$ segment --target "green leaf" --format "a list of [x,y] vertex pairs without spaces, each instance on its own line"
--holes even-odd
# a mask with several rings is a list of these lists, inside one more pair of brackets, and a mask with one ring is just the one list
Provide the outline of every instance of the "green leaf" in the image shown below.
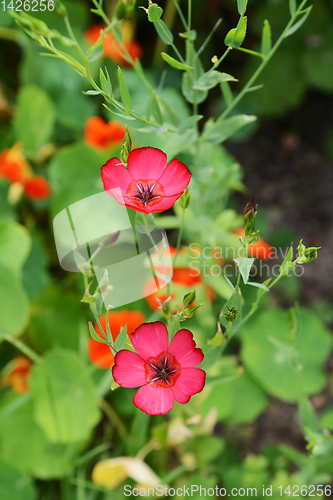
[[68,446],[50,443],[42,430],[33,419],[32,405],[30,401],[15,412],[0,425],[0,435],[2,456],[8,463],[14,467],[27,472],[40,479],[46,479],[59,478],[65,476],[71,468],[71,463],[73,455],[77,453],[76,446],[69,448]]
[[153,23],[158,34],[161,39],[165,44],[170,45],[173,43],[173,37],[172,33],[168,27],[161,18]]
[[95,341],[109,345],[110,343],[109,341],[102,337],[98,335],[92,323],[89,321],[88,323],[89,333],[93,340],[95,340]]
[[300,397],[310,396],[319,392],[324,387],[326,379],[323,370],[323,364],[332,346],[332,337],[315,313],[308,310],[301,310],[299,316],[299,333],[296,340],[290,333],[288,312],[275,309],[256,315],[255,319],[248,322],[240,331],[242,339],[242,347],[241,356],[246,368],[257,382],[266,392],[287,402],[293,402],[298,401]]
[[0,498],[6,500],[37,500],[37,492],[34,488],[32,480],[25,475],[4,462],[0,460]]
[[265,285],[261,283],[256,282],[252,282],[248,281],[247,284],[248,285],[261,289],[267,292],[269,292],[270,291],[268,287]]
[[293,248],[291,245],[288,252],[279,269],[279,273],[283,275],[287,274],[288,270],[293,267],[292,263],[293,255]]
[[298,407],[300,416],[300,422],[302,430],[305,435],[307,427],[313,432],[321,432],[321,427],[319,422],[315,411],[311,403],[308,398],[302,397],[298,403]]
[[78,301],[77,297],[54,286],[48,288],[35,303],[31,313],[31,318],[28,330],[28,338],[33,347],[42,352],[47,349],[60,347],[78,349],[80,334],[86,324],[83,309]]
[[271,49],[272,44],[271,29],[268,20],[265,20],[263,26],[262,34],[261,49],[261,53],[266,56],[267,56]]
[[132,105],[130,95],[124,78],[120,67],[118,67],[118,74],[120,87],[121,97],[123,103],[126,109],[126,111],[128,110],[132,111]]
[[37,241],[33,240],[30,252],[22,270],[22,283],[28,294],[30,300],[33,300],[39,297],[44,290],[49,280],[49,276],[47,270],[47,261],[45,252]]
[[124,345],[126,337],[127,331],[127,325],[123,326],[125,327],[122,327],[120,332],[116,339],[115,344],[115,349],[118,351],[122,349]]
[[287,32],[285,33],[284,38],[285,38],[291,35],[297,31],[303,24],[305,22],[311,11],[313,6],[309,6],[308,8],[303,11],[303,15],[304,14],[301,18],[301,19],[291,26]]
[[154,22],[158,21],[161,17],[163,13],[163,9],[160,7],[155,3],[152,3],[148,8],[148,19],[150,22]]
[[0,329],[11,334],[20,334],[26,323],[28,311],[28,303],[26,294],[22,286],[22,267],[29,253],[30,247],[30,238],[27,230],[22,226],[9,220],[0,221],[0,302],[1,306],[0,323]]
[[104,93],[108,95],[108,96],[112,96],[112,87],[110,78],[106,68],[105,69],[107,76],[105,76],[105,75],[102,68],[100,68],[100,81],[101,87]]
[[237,0],[237,5],[240,16],[244,16],[247,7],[248,1],[249,0]]
[[203,118],[203,115],[194,115],[182,120],[178,126],[178,131],[181,135],[182,134]]
[[162,125],[163,124],[163,120],[158,102],[156,98],[155,92],[156,91],[152,92],[147,102],[145,113],[147,120],[150,120],[151,114],[153,115],[158,125]]
[[247,284],[252,266],[255,259],[253,258],[237,258],[232,260],[237,263],[240,272],[242,276],[244,283]]
[[289,0],[289,6],[290,14],[292,17],[295,13],[297,8],[296,0]]
[[228,81],[239,81],[231,75],[214,70],[213,71],[209,71],[203,75],[196,81],[192,87],[193,89],[206,90],[210,89],[214,87],[220,83]]
[[233,95],[229,84],[227,84],[229,83],[225,81],[221,83],[221,90],[226,104],[228,107],[231,103],[233,99]]
[[192,67],[188,65],[184,64],[177,60],[172,57],[166,53],[165,52],[161,52],[161,55],[164,60],[165,61],[171,66],[177,69],[182,70],[188,70],[192,69]]
[[47,353],[43,358],[43,364],[34,367],[30,381],[33,401],[34,419],[43,430],[50,441],[54,443],[71,443],[86,440],[99,420],[100,416],[93,384],[88,376],[86,368],[78,354],[74,351],[66,350],[57,350]]
[[247,18],[245,15],[239,22],[236,28],[230,30],[227,34],[224,41],[226,46],[232,47],[233,48],[237,48],[241,46],[244,40],[246,35],[247,22]]
[[13,123],[16,139],[23,142],[28,154],[33,157],[37,155],[41,147],[49,140],[54,128],[55,118],[55,108],[53,102],[45,91],[32,84],[22,87],[18,95],[17,104],[17,109],[14,118]]
[[186,41],[186,60],[189,65],[193,67],[193,69],[183,73],[182,82],[182,92],[184,96],[188,102],[192,103],[196,102],[198,104],[204,101],[208,94],[207,90],[202,91],[202,90],[193,89],[192,87],[197,80],[204,74],[204,70],[200,59],[197,55],[193,42],[189,38]]
[[240,129],[246,125],[253,122],[257,119],[255,116],[247,115],[236,115],[222,121],[218,119],[215,123],[207,125],[202,135],[202,139],[208,142],[219,143],[223,142],[227,139],[233,135]]
[[186,39],[190,39],[191,41],[195,41],[197,37],[197,31],[195,30],[189,30],[189,31],[181,33],[179,33],[179,36],[182,38]]

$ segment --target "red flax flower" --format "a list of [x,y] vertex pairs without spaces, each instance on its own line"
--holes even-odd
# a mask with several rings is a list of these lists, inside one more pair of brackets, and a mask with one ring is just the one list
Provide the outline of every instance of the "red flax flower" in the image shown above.
[[25,393],[29,391],[29,381],[30,373],[33,363],[25,356],[21,355],[14,358],[11,371],[7,374],[6,379],[7,382],[14,392],[19,393]]
[[48,182],[45,177],[41,176],[33,176],[25,182],[24,187],[24,191],[27,197],[33,200],[42,200],[47,199],[50,195],[51,191],[50,186]]
[[[130,63],[123,58],[123,51],[120,45],[112,33],[110,32],[103,37],[103,55],[111,59],[117,63],[124,64],[130,67]],[[142,48],[140,44],[132,39],[133,33],[133,29],[132,24],[128,22],[124,22],[120,27],[124,44],[130,58],[134,61],[138,58],[140,59],[142,55]],[[87,40],[91,45],[95,44],[100,36],[101,31],[104,27],[101,25],[94,25],[85,32],[85,36]]]
[[134,396],[133,401],[134,405],[147,414],[158,415],[168,413],[173,407],[175,399],[178,403],[186,404],[192,396],[202,391],[205,383],[205,372],[196,366],[200,364],[204,357],[201,349],[197,348],[190,330],[182,329],[177,332],[169,345],[167,328],[161,321],[151,323],[146,323],[137,328],[131,336],[132,345],[136,349],[137,353],[127,350],[120,350],[115,357],[115,364],[112,370],[114,379],[120,386],[128,388],[140,387]]
[[190,182],[191,174],[187,167],[182,163],[176,159],[172,160],[166,167],[167,159],[167,155],[160,150],[152,147],[144,147],[132,150],[128,157],[128,170],[121,162],[118,158],[111,158],[101,169],[103,183],[106,191],[113,190],[108,193],[112,196],[121,204],[138,212],[148,214],[152,212],[160,212],[171,208],[175,202],[181,195]]
[[115,121],[106,122],[101,118],[97,116],[93,116],[88,119],[85,124],[84,140],[87,145],[94,148],[103,150],[108,149],[118,144],[122,143],[125,133],[125,127],[121,124]]
[[[127,333],[129,335],[140,325],[145,321],[145,317],[141,312],[137,311],[121,310],[123,311],[116,311],[109,313],[109,323],[112,336],[114,341],[115,341],[119,334],[122,327],[127,324]],[[108,345],[101,343],[91,338],[90,337],[88,345],[88,353],[90,361],[102,369],[111,368],[114,364],[114,357]],[[100,323],[105,333],[106,331],[106,314],[100,317]],[[98,335],[103,338],[101,331],[97,323],[95,325],[95,329]]]

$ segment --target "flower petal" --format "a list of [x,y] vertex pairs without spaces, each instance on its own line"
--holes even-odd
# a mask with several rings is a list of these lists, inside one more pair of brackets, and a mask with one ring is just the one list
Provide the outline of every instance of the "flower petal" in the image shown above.
[[159,415],[168,413],[173,408],[174,402],[174,396],[171,388],[166,388],[152,385],[151,383],[140,388],[136,393],[133,398],[133,402],[136,407],[148,414],[153,415]]
[[189,330],[185,329],[181,329],[176,333],[169,346],[168,351],[169,352],[174,355],[177,361],[181,365],[181,369],[194,367],[200,364],[203,360],[204,356],[201,349],[197,348],[194,340],[193,339],[193,334]]
[[124,196],[129,186],[133,179],[129,172],[126,168],[121,162],[118,158],[111,158],[106,164],[102,166],[101,171],[102,179],[104,186],[105,191],[114,190],[119,187],[122,192]]
[[128,170],[132,177],[137,180],[150,180],[148,179],[158,180],[161,176],[166,165],[167,159],[167,155],[157,148],[147,147],[131,150],[128,159]]
[[128,350],[120,350],[116,355],[114,360],[115,364],[112,369],[113,376],[116,383],[123,387],[130,388],[138,387],[147,383],[146,378],[145,365],[144,361],[138,354]]
[[183,192],[188,185],[190,181],[191,177],[191,173],[187,167],[177,159],[173,159],[167,166],[160,177],[159,181],[163,188],[164,192],[166,196],[172,196]]
[[201,392],[205,384],[205,380],[206,374],[202,369],[198,368],[182,368],[181,372],[172,389],[174,396],[175,400],[180,403],[186,403],[189,401],[190,397],[197,393]]
[[154,213],[164,211],[172,207],[177,200],[181,195],[183,193],[180,193],[174,196],[166,196],[161,199],[162,200],[149,207],[150,206],[144,207],[141,211],[137,206],[136,210],[145,213]]
[[162,322],[158,321],[156,322],[146,323],[137,328],[131,336],[131,341],[133,346],[138,353],[145,361],[149,358],[158,356],[162,352],[167,351],[168,347],[168,334],[166,326]]

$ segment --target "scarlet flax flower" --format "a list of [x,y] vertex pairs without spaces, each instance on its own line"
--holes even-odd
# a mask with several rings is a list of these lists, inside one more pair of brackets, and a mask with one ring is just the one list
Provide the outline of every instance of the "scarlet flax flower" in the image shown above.
[[50,195],[51,191],[50,186],[47,180],[42,176],[33,176],[25,182],[24,187],[24,191],[27,197],[33,200],[42,200],[47,199]]
[[154,212],[160,212],[171,208],[175,202],[181,195],[188,185],[191,178],[191,174],[187,167],[177,159],[172,160],[166,167],[167,159],[166,154],[157,148],[149,147],[143,147],[131,151],[128,157],[128,170],[125,166],[118,158],[111,158],[101,169],[102,178],[105,190],[121,204],[138,212],[148,214]]
[[120,350],[115,357],[115,364],[112,370],[114,379],[120,386],[128,388],[140,387],[133,397],[133,404],[147,414],[158,415],[168,413],[173,407],[175,401],[182,404],[187,403],[193,395],[202,391],[205,383],[205,371],[195,366],[200,364],[204,357],[201,349],[197,348],[193,338],[193,334],[188,330],[182,329],[177,332],[169,345],[167,328],[161,321],[146,323],[137,328],[131,336],[131,342],[137,353],[127,350]]
[[[122,310],[120,311],[116,311],[109,313],[109,325],[114,342],[121,331],[121,328],[127,324],[127,332],[129,336],[133,333],[135,329],[145,321],[145,316],[139,311]],[[102,369],[112,368],[114,362],[114,357],[108,345],[94,340],[90,337],[88,345],[88,353],[90,361]],[[100,317],[100,323],[105,333],[106,331],[106,313]],[[98,335],[103,338],[102,333],[97,323],[95,325],[95,329]]]
[[[103,55],[111,59],[117,63],[124,64],[130,67],[131,65],[124,57],[124,52],[120,44],[111,32],[108,32],[103,39]],[[134,29],[132,23],[128,22],[123,22],[120,27],[122,34],[122,38],[124,45],[129,57],[134,61],[138,58],[140,59],[142,55],[142,48],[140,44],[132,39]],[[104,27],[101,25],[94,25],[85,32],[85,36],[88,42],[92,45],[97,42]]]
[[97,149],[105,150],[122,143],[125,133],[125,127],[121,124],[115,121],[106,122],[101,118],[97,116],[93,116],[88,119],[85,124],[84,140],[87,145]]
[[5,380],[15,393],[25,393],[29,391],[29,379],[31,370],[33,363],[25,356],[22,355],[15,357],[12,363],[11,371],[6,375]]

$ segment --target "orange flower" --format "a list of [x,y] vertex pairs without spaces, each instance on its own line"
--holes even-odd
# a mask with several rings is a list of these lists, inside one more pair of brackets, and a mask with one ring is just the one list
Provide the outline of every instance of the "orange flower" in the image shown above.
[[[272,249],[269,244],[259,237],[259,238],[258,242],[254,243],[248,245],[248,253],[249,257],[258,258],[256,259],[265,260],[269,260]],[[241,236],[244,237],[245,232],[243,228],[234,232],[237,236]]]
[[[123,51],[117,40],[111,32],[108,32],[103,39],[103,55],[113,60],[114,62],[131,66],[131,64],[126,61],[123,56]],[[123,22],[120,27],[122,34],[123,43],[127,50],[130,57],[133,61],[138,58],[140,59],[142,55],[142,48],[140,44],[132,39],[133,33],[133,25],[129,22]],[[85,36],[88,42],[92,45],[96,43],[104,27],[100,25],[94,25],[85,32]]]
[[24,183],[24,189],[26,196],[33,200],[42,200],[47,199],[50,195],[51,189],[50,191],[50,186],[48,182],[44,177],[40,176],[33,176]]
[[115,121],[111,121],[107,123],[101,118],[97,116],[94,116],[89,118],[86,122],[85,126],[84,139],[87,145],[99,149],[108,149],[114,145],[122,143],[125,133],[125,127],[121,124]]
[[13,366],[11,371],[7,375],[5,379],[8,384],[14,392],[19,393],[25,393],[29,391],[29,382],[30,372],[33,364],[26,356],[21,355],[16,357],[13,361]]
[[[122,327],[127,324],[127,334],[131,335],[137,327],[139,327],[145,320],[145,316],[139,311],[122,310],[109,313],[109,323],[112,336],[114,341],[115,341],[119,334]],[[90,361],[102,369],[112,368],[114,362],[114,356],[107,344],[100,343],[91,338],[90,337],[88,345],[88,353]],[[105,333],[106,331],[106,314],[100,317],[100,323]],[[95,325],[95,329],[98,335],[103,338],[101,331],[97,323]]]
[[[202,289],[209,300],[213,300],[215,296],[213,290],[205,285],[200,274],[199,274],[198,270],[187,267],[175,267],[173,270],[172,282],[170,285],[170,296],[172,301],[175,301],[176,306],[180,306],[183,296],[187,293],[188,289]],[[154,310],[160,309],[159,303],[166,301],[168,297],[166,292],[167,290],[165,286],[162,289],[155,292],[156,288],[155,280],[151,279],[147,283],[144,290],[145,297],[150,307]],[[175,257],[176,249],[170,246],[170,251],[171,257]],[[163,270],[158,264],[154,266],[157,272],[163,273]],[[166,272],[170,271],[166,268]],[[163,286],[163,281],[160,285]]]
[[11,183],[23,183],[32,175],[32,171],[30,166],[22,154],[23,150],[23,145],[20,143],[16,143],[10,148],[6,149],[1,152],[0,157],[0,176],[6,178]]

